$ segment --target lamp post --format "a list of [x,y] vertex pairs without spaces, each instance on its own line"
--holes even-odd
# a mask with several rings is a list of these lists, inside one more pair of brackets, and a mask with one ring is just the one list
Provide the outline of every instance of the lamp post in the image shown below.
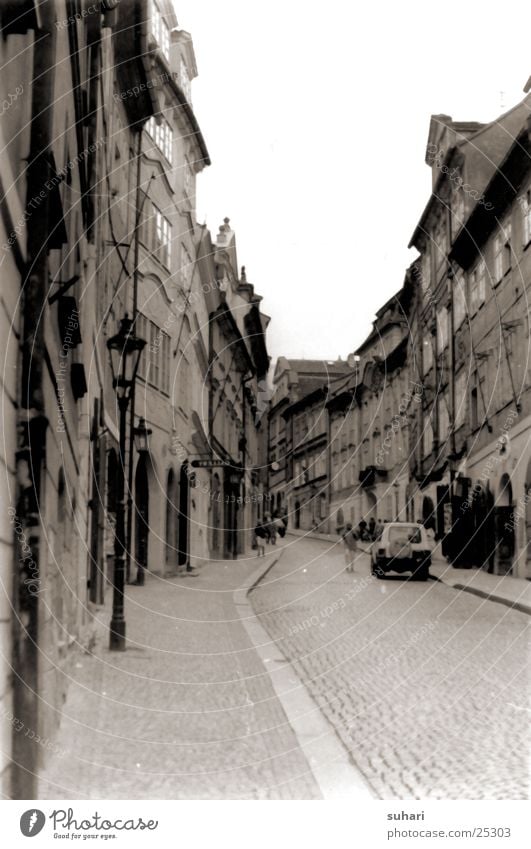
[[124,651],[126,627],[124,609],[125,551],[125,506],[124,502],[126,433],[127,409],[136,377],[141,354],[146,342],[135,335],[132,328],[132,320],[126,315],[121,319],[118,333],[108,340],[107,344],[110,354],[113,383],[117,399],[119,414],[119,458],[116,468],[116,518],[114,550],[113,601],[112,616],[110,626],[110,650]]
[[[141,455],[147,454],[149,451],[149,438],[152,434],[152,430],[146,427],[145,419],[141,417],[137,426],[133,430],[134,441],[137,452]],[[145,566],[143,562],[139,562],[143,559],[139,558],[137,573],[136,584],[140,586],[143,586],[145,582]],[[136,521],[141,521],[140,516],[138,516]]]

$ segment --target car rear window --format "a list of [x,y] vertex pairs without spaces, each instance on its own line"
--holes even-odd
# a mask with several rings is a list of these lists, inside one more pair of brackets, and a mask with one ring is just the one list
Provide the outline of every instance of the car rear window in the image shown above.
[[420,529],[414,526],[404,526],[402,527],[391,527],[389,530],[389,541],[392,542],[399,541],[405,543],[409,542],[415,544],[421,543],[421,536]]

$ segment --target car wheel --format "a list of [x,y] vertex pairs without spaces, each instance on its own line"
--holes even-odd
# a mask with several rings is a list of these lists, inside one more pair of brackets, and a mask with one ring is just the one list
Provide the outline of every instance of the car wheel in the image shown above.
[[429,578],[429,562],[422,562],[422,563],[412,570],[412,580],[427,581]]

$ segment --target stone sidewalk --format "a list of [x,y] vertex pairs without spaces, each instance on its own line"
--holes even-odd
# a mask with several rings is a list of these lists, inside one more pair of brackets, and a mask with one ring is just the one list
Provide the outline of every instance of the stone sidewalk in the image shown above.
[[270,676],[252,644],[233,599],[236,592],[247,588],[280,557],[282,545],[264,557],[207,563],[197,576],[163,579],[149,574],[145,587],[126,587],[127,652],[119,653],[108,651],[109,605],[100,611],[96,628],[98,639],[93,654],[81,655],[73,661],[68,693],[56,741],[57,750],[39,776],[39,799],[322,799],[312,772],[273,687]]

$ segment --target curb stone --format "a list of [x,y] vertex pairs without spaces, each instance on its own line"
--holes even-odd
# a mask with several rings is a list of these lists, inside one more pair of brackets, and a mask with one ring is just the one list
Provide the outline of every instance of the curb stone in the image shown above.
[[271,680],[274,689],[321,793],[324,800],[369,799],[375,798],[362,774],[354,764],[349,753],[338,736],[336,731],[324,717],[318,705],[278,646],[271,638],[255,614],[249,599],[250,594],[279,560],[283,554],[282,549],[271,563],[258,569],[248,577],[243,587],[233,593],[234,604],[242,612],[242,623]]

